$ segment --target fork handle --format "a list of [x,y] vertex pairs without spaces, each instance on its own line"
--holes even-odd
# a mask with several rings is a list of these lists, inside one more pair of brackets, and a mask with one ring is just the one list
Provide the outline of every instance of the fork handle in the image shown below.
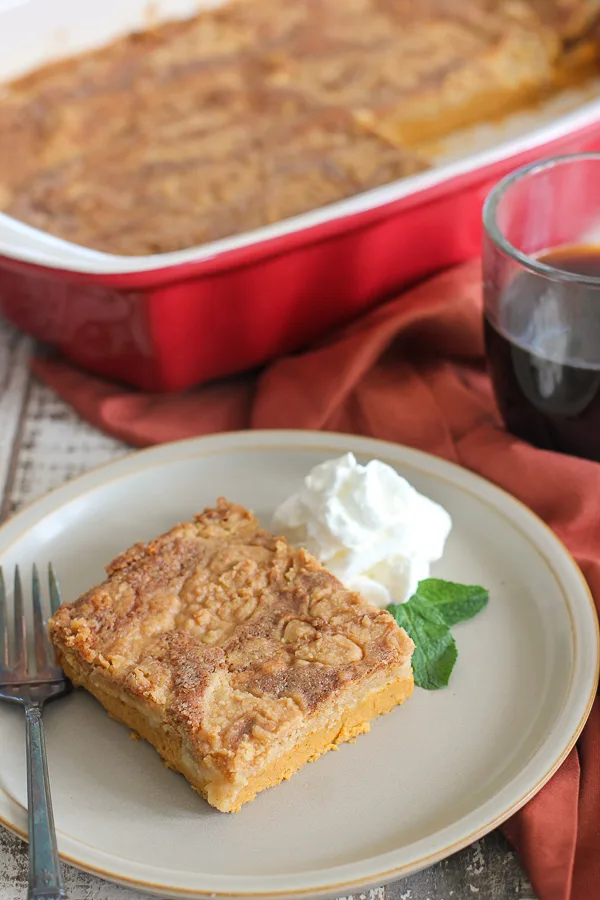
[[41,706],[32,705],[25,708],[26,726],[28,812],[29,840],[29,873],[28,900],[67,900],[62,878],[57,846],[47,765],[45,740]]

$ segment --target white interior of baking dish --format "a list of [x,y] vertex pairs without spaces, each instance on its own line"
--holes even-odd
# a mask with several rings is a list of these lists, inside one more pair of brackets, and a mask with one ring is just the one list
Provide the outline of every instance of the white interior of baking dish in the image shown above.
[[[437,166],[431,170],[275,224],[201,246],[170,253],[139,257],[125,257],[98,252],[66,242],[0,214],[0,255],[58,268],[98,274],[136,272],[208,259],[225,252],[385,205],[461,175],[535,148],[592,124],[600,118],[600,81],[566,92],[535,111],[512,116],[500,125],[479,126],[445,141],[436,158]],[[130,31],[143,29],[169,19],[188,17],[201,8],[219,5],[219,0],[87,0],[0,0],[0,83],[18,76],[42,64],[100,46]]]

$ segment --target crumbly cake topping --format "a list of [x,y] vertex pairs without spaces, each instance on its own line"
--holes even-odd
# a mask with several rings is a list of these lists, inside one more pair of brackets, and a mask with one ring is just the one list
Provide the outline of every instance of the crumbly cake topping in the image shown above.
[[107,567],[108,579],[74,603],[62,605],[51,623],[52,640],[175,725],[184,727],[196,752],[220,767],[234,768],[237,757],[246,760],[261,752],[272,736],[314,711],[344,687],[386,669],[409,664],[414,645],[389,614],[369,605],[359,595],[349,592],[309,554],[264,531],[249,511],[220,499],[218,505],[148,544],[137,544]]
[[172,23],[118,40],[108,47],[45,68],[5,87],[0,94],[0,210],[65,239],[110,252],[132,255],[176,250],[264,225],[341,199],[425,169],[429,160],[418,149],[426,141],[494,114],[495,103],[502,114],[511,100],[527,102],[535,92],[549,89],[564,44],[587,33],[600,14],[599,0],[282,0],[231,0],[220,9],[205,10],[191,21]]
[[572,40],[586,34],[595,26],[599,27],[600,7],[600,0],[532,0],[532,4],[544,22],[552,24],[564,39]]

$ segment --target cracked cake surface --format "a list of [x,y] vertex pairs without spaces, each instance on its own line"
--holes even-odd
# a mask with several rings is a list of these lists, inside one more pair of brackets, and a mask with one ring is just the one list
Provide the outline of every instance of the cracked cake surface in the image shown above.
[[50,627],[58,657],[71,679],[91,691],[111,713],[153,743],[170,766],[179,770],[215,807],[230,812],[269,786],[288,777],[302,765],[338,743],[369,729],[369,720],[407,698],[412,690],[412,641],[388,613],[370,605],[358,594],[348,591],[306,551],[292,549],[286,541],[265,531],[248,510],[221,499],[217,505],[151,542],[133,546],[107,566],[108,579],[56,613]]
[[433,142],[469,125],[498,118],[598,72],[600,0],[229,0],[221,8],[207,9],[188,21],[175,21],[117,39],[105,47],[43,67],[0,88],[0,211],[64,239],[109,253],[141,255],[179,250],[270,224],[425,170],[431,165]]

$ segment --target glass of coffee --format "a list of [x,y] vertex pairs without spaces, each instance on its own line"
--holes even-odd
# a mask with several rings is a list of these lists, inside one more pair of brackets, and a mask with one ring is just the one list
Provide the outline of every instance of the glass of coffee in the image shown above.
[[499,408],[510,432],[539,447],[600,461],[600,153],[560,157],[530,165],[505,178],[490,194],[484,208],[484,272],[485,332],[488,363]]

